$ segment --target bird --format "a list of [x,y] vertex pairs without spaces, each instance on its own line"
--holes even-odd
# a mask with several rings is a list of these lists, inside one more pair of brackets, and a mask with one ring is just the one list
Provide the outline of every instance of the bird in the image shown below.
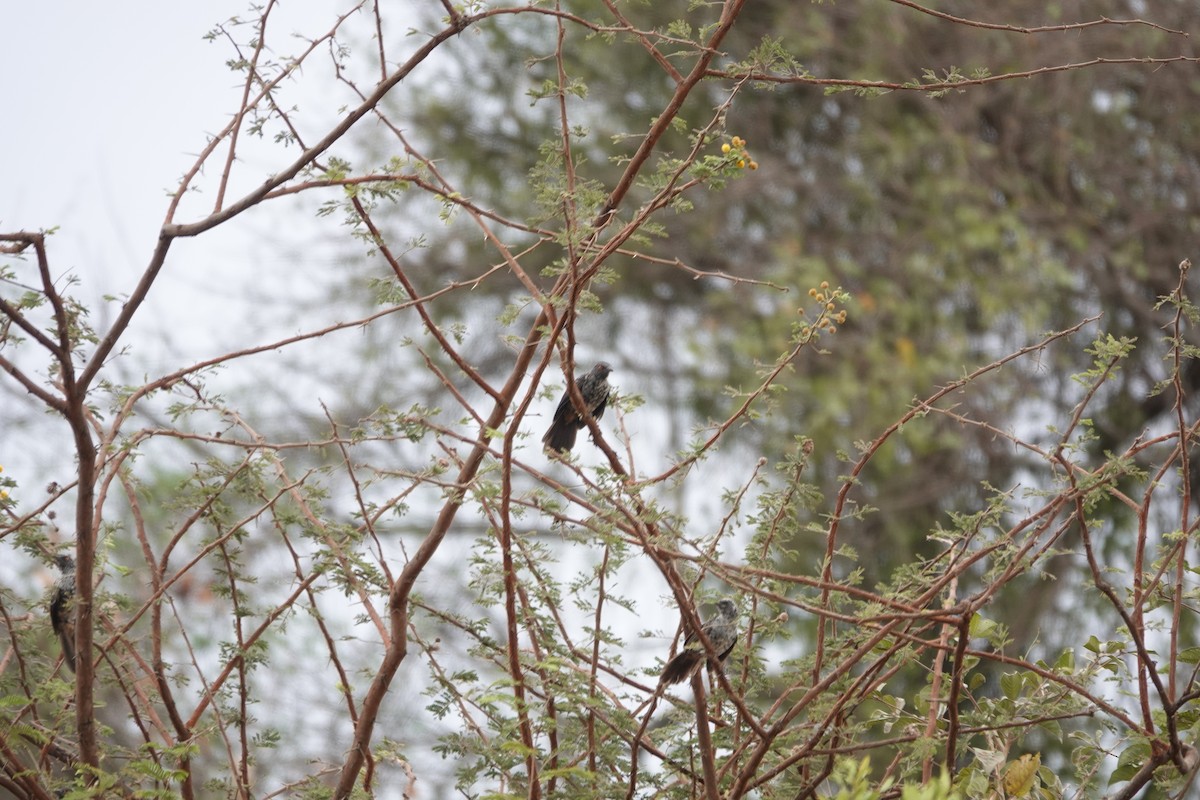
[[55,555],[55,561],[62,574],[55,585],[49,606],[49,613],[52,626],[60,641],[65,663],[71,672],[75,672],[76,666],[75,641],[75,616],[74,599],[76,587],[76,572],[74,558],[65,554]]
[[[573,449],[578,431],[585,427],[586,423],[576,410],[568,390],[564,395],[558,405],[551,424],[542,440],[546,449],[560,453],[565,453]],[[577,379],[576,383],[585,404],[592,417],[598,421],[603,414],[610,394],[610,387],[607,381],[608,375],[612,373],[612,368],[607,362],[599,362],[587,373]]]
[[[738,612],[733,600],[723,599],[717,602],[717,613],[703,623],[702,629],[705,636],[711,644],[718,661],[722,663],[732,650],[738,638],[737,623]],[[705,660],[705,648],[693,630],[686,638],[683,649],[667,663],[661,674],[661,682],[667,685],[680,683],[691,676]]]

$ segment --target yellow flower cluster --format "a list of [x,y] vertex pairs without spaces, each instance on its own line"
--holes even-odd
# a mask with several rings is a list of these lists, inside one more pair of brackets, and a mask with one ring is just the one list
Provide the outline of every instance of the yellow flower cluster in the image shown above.
[[[843,308],[839,309],[838,305],[848,300],[848,295],[840,289],[831,289],[828,281],[822,281],[819,288],[810,288],[807,294],[822,306],[820,310],[814,327],[832,334],[837,332],[837,325],[844,324],[847,318],[847,311]],[[808,328],[807,324],[802,328]]]
[[752,170],[758,169],[758,163],[751,158],[746,148],[747,142],[739,136],[733,136],[730,141],[722,144],[721,149],[722,153],[726,155],[732,155],[737,158],[736,165],[739,169],[748,167]]

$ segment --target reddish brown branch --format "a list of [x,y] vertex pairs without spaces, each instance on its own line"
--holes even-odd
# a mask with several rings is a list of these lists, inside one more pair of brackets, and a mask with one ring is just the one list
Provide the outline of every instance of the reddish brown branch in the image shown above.
[[1177,55],[1168,57],[1095,58],[1090,60],[1042,67],[993,75],[944,81],[909,82],[876,81],[853,79],[821,78],[805,75],[780,75],[753,70],[743,71],[709,70],[706,76],[733,80],[749,80],[762,83],[808,85],[870,90],[907,91],[922,93],[947,91],[1062,72],[1074,71],[1099,66],[1136,64],[1155,66],[1176,63],[1200,63],[1200,56]]
[[909,0],[889,0],[890,2],[913,9],[940,20],[970,27],[1025,34],[1076,31],[1099,26],[1121,26],[1138,25],[1147,26],[1171,34],[1187,37],[1188,33],[1184,31],[1171,29],[1149,21],[1140,19],[1111,19],[1107,17],[1075,23],[1065,23],[1057,25],[1039,26],[1021,26],[998,23],[989,23],[957,16],[928,7]]
[[[707,710],[707,701],[704,685],[704,675],[702,670],[696,670],[691,676],[691,685],[694,697],[698,754],[701,764],[704,786],[704,797],[708,800],[720,800],[720,795],[715,764],[715,751],[712,741]],[[696,632],[702,632],[699,627]]]

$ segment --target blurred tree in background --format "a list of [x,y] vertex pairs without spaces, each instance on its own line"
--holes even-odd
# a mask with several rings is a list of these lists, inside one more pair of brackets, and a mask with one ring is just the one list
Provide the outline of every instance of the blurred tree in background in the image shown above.
[[[53,262],[53,237],[26,231],[3,234],[0,363],[13,386],[71,430],[72,453],[46,453],[47,496],[5,475],[3,544],[17,560],[45,564],[69,543],[78,563],[79,675],[57,663],[39,593],[29,580],[0,592],[8,648],[0,666],[0,789],[16,797],[121,796],[812,797],[974,797],[1183,795],[1197,771],[1192,451],[1199,386],[1187,267],[1199,220],[1194,13],[1186,4],[1016,2],[982,10],[969,3],[585,2],[526,6],[367,3],[289,45],[277,3],[212,31],[245,83],[245,100],[181,180],[137,287],[76,287]],[[245,288],[252,328],[215,332],[212,357],[158,374],[141,363],[131,326],[180,241],[239,226],[288,256],[286,270],[250,272]],[[537,446],[568,377],[603,359],[615,366],[613,408],[561,464]],[[737,598],[741,638],[721,670],[704,670],[682,691],[657,686],[658,670],[721,595]],[[82,288],[124,297],[101,329]]]

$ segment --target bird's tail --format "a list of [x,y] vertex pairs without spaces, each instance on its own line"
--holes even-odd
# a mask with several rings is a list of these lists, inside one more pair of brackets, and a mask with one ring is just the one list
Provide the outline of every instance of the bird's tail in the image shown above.
[[661,676],[661,682],[668,685],[679,683],[688,678],[700,665],[704,659],[704,654],[697,650],[685,649],[675,656],[665,667]]
[[545,448],[558,452],[563,453],[571,450],[575,444],[577,433],[576,427],[570,423],[554,421],[542,439]]
[[58,631],[58,635],[64,659],[64,663],[73,674],[76,670],[76,660],[74,636],[74,629],[70,626],[65,626]]

